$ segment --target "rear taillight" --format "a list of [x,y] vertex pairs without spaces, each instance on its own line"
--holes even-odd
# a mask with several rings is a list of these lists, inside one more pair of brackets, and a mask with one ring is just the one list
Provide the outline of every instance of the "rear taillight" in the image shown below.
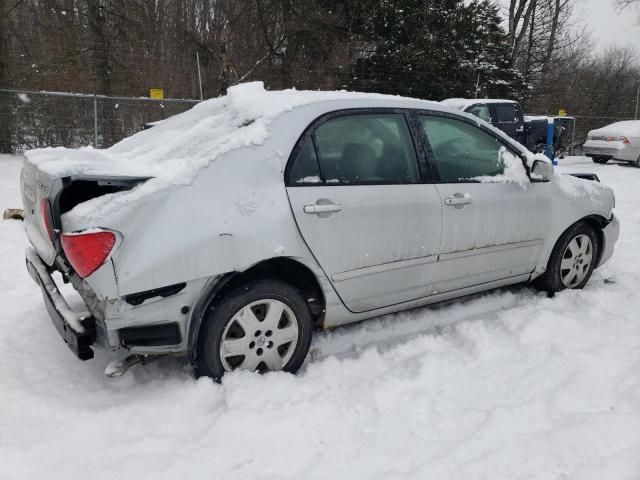
[[45,198],[40,201],[40,211],[42,223],[48,236],[50,240],[53,240],[55,234],[52,223],[52,219],[50,203],[48,199]]
[[609,142],[621,142],[624,144],[628,144],[630,143],[628,139],[624,136],[608,136],[610,137],[606,137],[606,141]]
[[95,232],[83,233],[62,234],[61,239],[61,243],[67,259],[76,273],[83,278],[87,277],[102,265],[108,256],[116,242],[116,237],[114,233],[109,231],[93,231]]

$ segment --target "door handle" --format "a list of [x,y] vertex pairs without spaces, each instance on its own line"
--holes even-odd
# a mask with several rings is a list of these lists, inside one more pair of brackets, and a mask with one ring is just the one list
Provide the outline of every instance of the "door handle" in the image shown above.
[[304,213],[311,214],[318,214],[321,216],[329,216],[321,214],[331,214],[342,210],[342,205],[338,204],[330,203],[318,203],[314,204],[306,205],[303,208]]
[[517,127],[515,130],[516,133],[523,133],[524,131],[524,126],[520,126],[522,127]]
[[473,203],[472,197],[468,194],[457,193],[452,197],[446,197],[444,200],[445,205],[449,206],[453,206],[457,208],[463,208],[465,205]]

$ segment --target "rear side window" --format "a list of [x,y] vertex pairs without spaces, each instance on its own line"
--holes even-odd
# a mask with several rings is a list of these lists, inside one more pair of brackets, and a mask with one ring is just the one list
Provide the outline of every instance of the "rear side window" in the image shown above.
[[511,103],[507,103],[503,104],[494,104],[497,122],[504,123],[516,123],[520,120],[519,117],[519,111],[516,104]]
[[488,105],[476,105],[469,108],[467,112],[483,120],[489,122],[491,121],[490,111]]
[[341,116],[330,119],[318,126],[313,135],[324,180],[329,184],[406,183],[416,183],[420,181],[417,159],[410,132],[404,114],[386,113],[378,114],[358,114]]
[[289,174],[290,182],[294,184],[314,184],[321,183],[322,181],[317,158],[312,138],[306,135],[294,158],[291,170]]
[[420,115],[419,120],[430,144],[441,183],[455,183],[463,181],[468,181],[476,177],[501,175],[505,169],[500,157],[500,152],[504,145],[494,137],[475,126],[462,121],[443,117]]

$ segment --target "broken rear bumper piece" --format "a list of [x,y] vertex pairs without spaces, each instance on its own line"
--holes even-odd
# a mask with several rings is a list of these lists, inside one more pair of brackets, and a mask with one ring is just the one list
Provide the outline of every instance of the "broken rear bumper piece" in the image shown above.
[[34,280],[41,288],[45,304],[50,317],[54,325],[65,342],[75,355],[82,360],[92,359],[95,355],[92,347],[96,340],[96,329],[94,316],[87,312],[73,312],[59,290],[46,266],[32,248],[28,248],[26,252],[26,261],[27,269]]

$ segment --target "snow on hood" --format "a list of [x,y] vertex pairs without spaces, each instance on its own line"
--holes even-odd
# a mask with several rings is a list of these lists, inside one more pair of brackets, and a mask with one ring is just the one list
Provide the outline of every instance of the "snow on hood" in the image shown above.
[[640,137],[640,120],[632,120],[630,121],[625,121],[614,123],[604,127],[590,131],[589,135],[618,136]]
[[606,186],[599,182],[576,177],[569,174],[556,174],[550,179],[558,186],[561,193],[567,198],[571,200],[587,200],[609,212],[613,206],[613,200],[614,196],[613,191],[610,187]]

